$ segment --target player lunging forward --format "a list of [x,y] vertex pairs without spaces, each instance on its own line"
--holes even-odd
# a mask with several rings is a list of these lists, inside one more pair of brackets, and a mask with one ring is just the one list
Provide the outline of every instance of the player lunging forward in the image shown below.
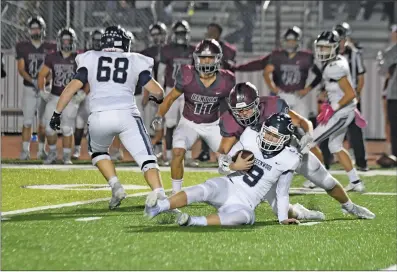
[[76,57],[76,61],[78,65],[77,73],[73,80],[68,84],[61,96],[49,125],[55,130],[60,127],[61,115],[66,106],[70,101],[73,95],[87,83],[89,83],[90,89],[89,97],[90,114],[88,122],[88,143],[93,165],[97,166],[99,170],[108,182],[112,190],[112,197],[109,204],[110,209],[116,208],[126,196],[125,192],[116,174],[114,166],[108,153],[109,148],[115,136],[119,136],[124,146],[140,166],[146,180],[152,189],[160,195],[165,197],[156,158],[153,153],[150,140],[134,100],[134,91],[138,83],[161,100],[164,92],[160,85],[152,78],[151,73],[153,66],[153,59],[137,53],[130,53],[131,40],[126,31],[119,26],[111,26],[106,29],[101,39],[102,51],[89,51]]
[[376,216],[365,208],[353,203],[349,198],[340,183],[333,177],[330,174],[312,152],[308,152],[312,140],[312,136],[313,131],[311,122],[290,110],[285,102],[279,98],[275,97],[259,97],[258,92],[255,86],[249,83],[238,83],[233,89],[229,97],[229,103],[230,111],[224,113],[221,118],[220,124],[222,136],[222,141],[219,150],[220,155],[219,160],[220,172],[229,171],[229,166],[233,169],[230,158],[227,154],[238,140],[246,127],[250,127],[254,128],[261,125],[269,115],[283,111],[288,112],[294,125],[300,129],[305,130],[305,134],[300,140],[300,152],[304,154],[302,158],[302,162],[296,172],[315,183],[319,187],[325,190],[327,193],[341,204],[343,210],[360,218],[372,219]]
[[172,90],[166,97],[160,106],[157,114],[153,122],[155,127],[162,123],[162,119],[170,109],[173,104],[183,94],[185,101],[181,119],[173,135],[171,168],[172,186],[174,193],[180,191],[182,187],[183,177],[183,162],[186,151],[188,151],[200,136],[214,152],[218,149],[221,139],[219,126],[220,108],[220,103],[226,99],[235,82],[235,78],[233,74],[226,70],[219,69],[222,58],[222,50],[218,42],[213,40],[204,40],[197,45],[194,53],[194,66],[190,65],[185,65],[181,67],[176,76],[176,81],[175,86]]
[[[310,219],[324,219],[324,215],[319,212],[310,211],[299,205],[290,206],[288,193],[294,170],[299,166],[301,156],[296,148],[292,144],[295,127],[292,123],[290,117],[284,113],[279,113],[271,116],[262,126],[259,132],[249,127],[245,129],[240,139],[228,154],[232,155],[243,149],[252,152],[254,156],[253,165],[247,172],[238,171],[227,176],[209,179],[204,183],[196,186],[190,187],[167,199],[159,200],[156,194],[149,194],[146,201],[145,215],[151,218],[162,212],[172,209],[185,206],[195,202],[205,202],[215,207],[218,213],[207,216],[190,216],[186,214],[180,214],[177,221],[179,225],[196,226],[219,225],[227,226],[233,225],[254,224],[255,220],[254,210],[263,200],[267,200],[278,217],[279,222],[283,224],[300,223],[295,218]],[[289,219],[289,212],[292,218]],[[304,209],[308,213],[302,212]]]
[[358,127],[363,127],[367,124],[356,108],[357,101],[355,92],[353,88],[351,76],[348,62],[346,58],[338,54],[340,37],[336,31],[325,31],[318,36],[315,42],[315,55],[317,60],[323,63],[323,78],[325,82],[325,88],[328,97],[329,103],[324,103],[321,108],[321,111],[317,118],[319,124],[314,131],[314,145],[319,144],[323,141],[329,138],[329,142],[328,146],[331,153],[337,155],[339,161],[342,165],[347,173],[350,183],[347,189],[362,192],[365,190],[364,184],[360,179],[350,157],[349,153],[343,148],[343,142],[349,125],[354,119]]

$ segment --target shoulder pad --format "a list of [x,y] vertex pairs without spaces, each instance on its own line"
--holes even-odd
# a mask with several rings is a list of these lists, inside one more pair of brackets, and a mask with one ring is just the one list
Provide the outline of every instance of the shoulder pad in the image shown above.
[[191,83],[194,77],[194,75],[195,71],[196,71],[194,66],[192,65],[181,65],[181,68],[180,68],[183,80],[183,83],[185,86]]
[[152,58],[139,53],[130,53],[132,54],[128,57],[134,57],[136,58],[135,61],[139,61],[139,64],[136,65],[139,65],[141,71],[146,71],[144,70],[152,71],[154,64],[154,59]]
[[301,155],[295,147],[286,146],[284,149],[279,155],[277,159],[279,163],[278,165],[278,169],[284,172],[285,171],[293,170],[297,169],[301,162]]
[[220,128],[221,135],[224,137],[235,137],[239,138],[243,132],[244,128],[240,126],[229,111],[226,111],[221,115],[219,124]]
[[81,66],[84,62],[84,59],[88,57],[88,56],[92,54],[93,51],[91,50],[86,52],[85,52],[81,54],[77,54],[75,58],[75,61],[78,67],[80,68],[80,64]]
[[344,59],[339,59],[329,63],[324,71],[324,77],[335,80],[336,81],[340,80],[343,77],[348,75],[349,71],[349,69],[348,64],[346,64]]
[[219,73],[222,77],[223,76],[231,78],[233,80],[235,80],[235,74],[229,70],[221,69],[220,68]]

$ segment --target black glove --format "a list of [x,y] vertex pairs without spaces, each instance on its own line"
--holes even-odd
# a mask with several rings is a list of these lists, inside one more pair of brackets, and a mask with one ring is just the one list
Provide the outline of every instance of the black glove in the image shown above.
[[58,131],[56,130],[60,130],[61,118],[61,114],[59,113],[54,112],[51,118],[50,122],[50,126],[53,130]]
[[148,97],[149,100],[154,102],[158,104],[161,104],[163,102],[164,98],[163,96],[161,99],[159,99],[152,95],[149,95],[149,99]]

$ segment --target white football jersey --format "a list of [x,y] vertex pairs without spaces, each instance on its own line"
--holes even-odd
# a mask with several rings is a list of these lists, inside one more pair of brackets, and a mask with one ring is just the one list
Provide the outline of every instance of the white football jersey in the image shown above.
[[90,112],[113,110],[132,109],[135,115],[140,115],[135,102],[134,94],[140,73],[144,71],[152,71],[154,60],[138,53],[126,52],[116,52],[94,51],[92,50],[76,56],[76,61],[78,68],[85,67],[88,71],[88,82],[90,86],[90,92],[88,96],[90,109]]
[[[350,71],[349,64],[346,58],[339,54],[335,60],[328,63],[323,71],[323,77],[327,94],[330,104],[334,104],[339,102],[344,95],[343,91],[340,87],[338,81],[342,78],[346,76],[351,85],[354,86],[352,83],[352,79]],[[354,109],[356,104],[356,100],[354,98],[353,102],[343,108]]]
[[240,171],[233,173],[228,176],[235,185],[239,188],[242,193],[241,196],[246,198],[246,199],[254,208],[261,203],[261,201],[273,185],[278,182],[279,179],[282,174],[289,171],[294,171],[300,164],[301,156],[295,147],[285,147],[280,153],[273,157],[267,158],[262,154],[262,152],[257,143],[258,132],[248,127],[244,131],[239,140],[228,154],[231,156],[235,155],[241,149],[252,151],[255,157],[254,165],[248,173],[244,174]]

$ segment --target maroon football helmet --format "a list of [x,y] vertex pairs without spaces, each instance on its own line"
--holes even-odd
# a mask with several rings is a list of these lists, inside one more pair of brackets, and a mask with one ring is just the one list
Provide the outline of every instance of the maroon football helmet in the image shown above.
[[[195,67],[198,72],[208,75],[208,74],[212,74],[219,70],[220,68],[222,57],[223,56],[221,46],[216,40],[212,39],[207,39],[202,41],[197,45],[193,54]],[[214,61],[210,63],[201,63],[200,58],[204,57],[213,57]]]
[[248,126],[255,125],[260,116],[259,105],[259,95],[256,86],[249,82],[243,82],[235,85],[229,94],[228,103],[230,109],[237,122],[244,127]]

